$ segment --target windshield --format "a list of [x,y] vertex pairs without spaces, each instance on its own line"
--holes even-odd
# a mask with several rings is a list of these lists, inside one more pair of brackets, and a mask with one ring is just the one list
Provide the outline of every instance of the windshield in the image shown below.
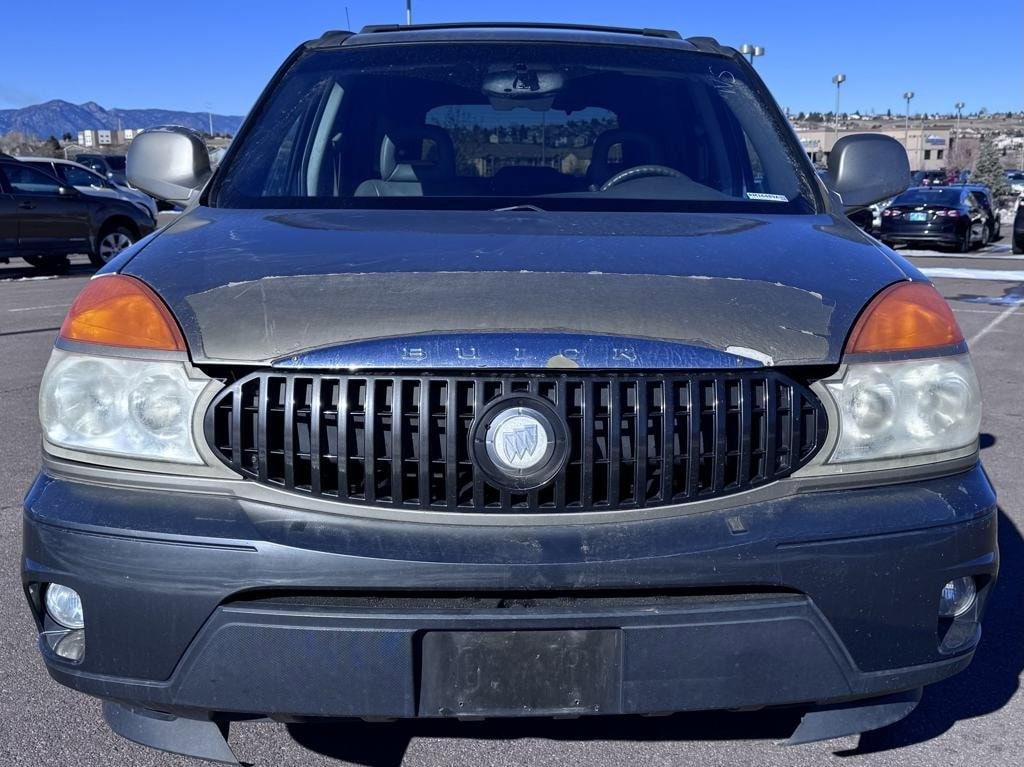
[[919,188],[906,191],[895,199],[892,205],[936,205],[954,207],[958,205],[962,194],[962,190],[945,188]]
[[800,151],[779,116],[733,60],[703,54],[642,48],[541,43],[471,43],[463,44],[410,44],[305,52],[287,72],[263,104],[216,179],[208,200],[220,207],[338,207],[483,209],[522,205],[551,210],[741,210],[798,213],[814,212],[816,198]]

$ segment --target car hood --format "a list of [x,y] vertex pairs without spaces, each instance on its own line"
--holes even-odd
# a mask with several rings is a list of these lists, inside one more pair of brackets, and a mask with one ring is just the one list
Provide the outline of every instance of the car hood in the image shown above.
[[560,359],[570,366],[606,366],[613,353],[633,366],[688,367],[837,363],[852,323],[868,300],[888,284],[921,274],[843,220],[829,216],[630,213],[226,210],[199,207],[182,216],[121,266],[122,272],[144,280],[162,296],[180,322],[194,360],[199,363],[261,363],[373,367],[485,366],[504,356],[506,366],[534,367],[537,356],[530,343],[543,343],[543,359]]

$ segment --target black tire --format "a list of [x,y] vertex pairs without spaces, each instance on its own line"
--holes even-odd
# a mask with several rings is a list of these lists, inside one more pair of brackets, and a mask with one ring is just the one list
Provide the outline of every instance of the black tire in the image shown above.
[[959,240],[956,247],[956,252],[961,253],[968,253],[971,249],[973,245],[971,238],[971,228],[968,226]]
[[1012,254],[1024,254],[1024,242],[1014,237],[1012,244]]
[[35,269],[48,274],[61,274],[65,273],[69,270],[70,264],[67,256],[29,255],[31,256],[23,256],[23,260]]
[[994,235],[993,230],[991,224],[986,224],[983,230],[982,240],[979,246],[983,247],[991,243],[994,239]]
[[125,226],[115,226],[102,229],[97,241],[96,250],[89,255],[90,261],[94,266],[102,267],[122,251],[133,244],[138,239],[134,231]]

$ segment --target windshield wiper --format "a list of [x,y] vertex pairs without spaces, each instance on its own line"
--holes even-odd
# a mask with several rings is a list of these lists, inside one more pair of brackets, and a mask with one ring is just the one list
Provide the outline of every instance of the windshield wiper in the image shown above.
[[494,212],[519,212],[523,211],[536,212],[544,212],[546,210],[534,204],[525,204],[519,204],[493,209]]

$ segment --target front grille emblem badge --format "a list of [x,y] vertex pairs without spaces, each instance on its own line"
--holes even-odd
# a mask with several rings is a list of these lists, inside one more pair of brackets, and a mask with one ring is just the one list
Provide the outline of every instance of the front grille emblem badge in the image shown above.
[[472,448],[476,463],[496,485],[518,491],[537,488],[552,480],[565,463],[568,445],[565,426],[546,400],[528,395],[500,399],[491,405],[482,415],[472,432]]
[[544,458],[547,449],[550,426],[545,427],[545,416],[530,408],[516,407],[503,411],[491,424],[486,437],[487,453],[498,467],[514,471],[531,470]]

